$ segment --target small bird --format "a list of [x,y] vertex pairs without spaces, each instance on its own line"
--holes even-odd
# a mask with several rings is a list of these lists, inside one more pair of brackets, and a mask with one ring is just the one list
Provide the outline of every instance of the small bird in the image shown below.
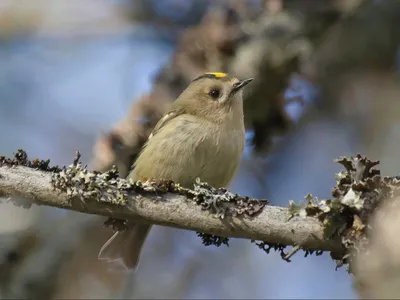
[[[196,177],[216,188],[225,187],[231,182],[239,166],[245,144],[245,136],[242,89],[254,79],[241,80],[224,73],[206,73],[193,80],[172,105],[169,110],[156,125],[135,162],[132,170],[128,177],[135,181],[144,179],[159,180],[171,180],[186,188],[193,188]],[[152,225],[129,221],[126,230],[116,232],[102,247],[99,254],[99,259],[111,261],[121,260],[127,269],[136,269],[143,245]]]

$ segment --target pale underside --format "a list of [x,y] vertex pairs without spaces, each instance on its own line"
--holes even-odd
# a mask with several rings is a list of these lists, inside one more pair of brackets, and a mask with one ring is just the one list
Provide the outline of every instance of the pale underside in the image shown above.
[[244,146],[244,130],[240,129],[224,129],[208,122],[199,122],[194,116],[183,114],[176,117],[168,121],[168,125],[159,129],[155,135],[151,138],[141,154],[131,174],[131,178],[135,180],[146,178],[149,179],[165,179],[175,181],[188,188],[193,188],[193,184],[197,176],[202,181],[207,183],[215,187],[220,187],[227,186],[232,179],[239,165]]

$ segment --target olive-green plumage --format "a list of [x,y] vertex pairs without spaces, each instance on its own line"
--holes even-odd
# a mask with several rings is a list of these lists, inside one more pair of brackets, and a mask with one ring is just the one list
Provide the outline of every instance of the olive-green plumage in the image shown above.
[[[196,178],[215,187],[226,187],[232,180],[239,166],[245,143],[245,134],[243,118],[242,88],[253,79],[240,80],[222,73],[207,73],[195,79],[172,105],[169,111],[157,124],[134,164],[134,168],[128,177],[134,180],[148,179],[161,180],[172,180],[187,188],[192,188]],[[123,232],[117,232],[100,250],[99,258],[113,260],[121,259],[128,269],[132,269],[137,266],[142,246],[150,229],[151,225],[130,222],[129,229]]]

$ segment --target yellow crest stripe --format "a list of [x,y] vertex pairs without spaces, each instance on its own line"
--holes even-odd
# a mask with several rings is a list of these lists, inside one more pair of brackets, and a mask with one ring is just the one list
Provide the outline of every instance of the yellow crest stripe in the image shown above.
[[204,74],[207,74],[212,75],[216,77],[217,78],[223,78],[228,76],[228,74],[220,72],[209,72]]
[[221,79],[229,76],[228,75],[228,74],[220,72],[207,72],[209,73],[205,73],[202,75],[193,80],[192,82],[196,81],[200,79],[207,78]]

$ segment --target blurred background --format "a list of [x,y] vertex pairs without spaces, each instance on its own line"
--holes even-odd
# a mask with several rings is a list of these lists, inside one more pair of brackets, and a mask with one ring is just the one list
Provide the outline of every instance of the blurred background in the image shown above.
[[[340,156],[361,153],[379,161],[384,175],[396,175],[400,167],[400,161],[395,159],[399,149],[400,128],[399,83],[400,1],[396,0],[149,0],[0,0],[0,154],[11,156],[16,149],[23,148],[33,158],[51,159],[52,164],[69,165],[77,148],[83,154],[83,161],[100,170],[107,170],[114,163],[127,167],[166,108],[193,78],[206,71],[225,71],[240,78],[255,77],[255,82],[246,92],[245,117],[248,139],[240,170],[230,188],[235,192],[269,200],[275,205],[286,206],[289,199],[299,203],[308,192],[321,198],[328,197],[335,183],[334,174],[341,168],[332,161]],[[157,226],[153,229],[145,246],[140,266],[136,273],[127,275],[112,269],[106,263],[97,261],[98,250],[111,234],[111,229],[103,227],[104,218],[42,207],[24,210],[3,202],[0,211],[0,298],[58,299],[99,298],[211,298],[356,298],[350,275],[342,268],[335,271],[335,263],[328,255],[303,257],[302,253],[295,255],[290,264],[282,260],[279,253],[272,252],[268,255],[246,240],[231,240],[229,247],[204,247],[195,233]]]

